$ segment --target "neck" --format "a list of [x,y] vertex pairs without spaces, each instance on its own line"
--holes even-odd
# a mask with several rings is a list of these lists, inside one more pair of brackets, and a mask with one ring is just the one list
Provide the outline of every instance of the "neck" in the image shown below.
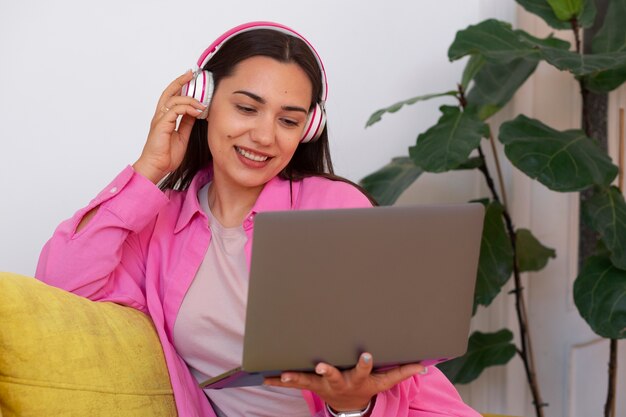
[[252,188],[232,187],[225,186],[224,182],[215,177],[208,191],[208,203],[214,217],[225,227],[234,227],[242,225],[244,220],[254,205],[264,186]]

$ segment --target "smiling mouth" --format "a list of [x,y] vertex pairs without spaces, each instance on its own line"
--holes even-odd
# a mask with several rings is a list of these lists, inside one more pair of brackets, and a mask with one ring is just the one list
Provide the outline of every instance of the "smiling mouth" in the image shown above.
[[242,156],[252,161],[259,162],[263,162],[269,159],[269,157],[264,155],[260,155],[243,149],[239,147],[235,146],[235,150]]

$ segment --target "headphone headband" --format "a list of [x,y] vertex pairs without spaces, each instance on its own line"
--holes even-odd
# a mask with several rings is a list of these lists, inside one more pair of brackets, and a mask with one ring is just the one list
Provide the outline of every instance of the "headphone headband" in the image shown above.
[[277,31],[297,38],[305,42],[306,44],[313,53],[321,72],[322,82],[322,88],[320,100],[322,104],[326,102],[328,86],[326,74],[324,66],[318,53],[309,41],[297,32],[286,26],[277,23],[266,21],[256,21],[239,25],[229,30],[216,39],[201,55],[197,62],[198,70],[201,70],[210,60],[226,41],[239,34],[253,30],[262,29],[268,29]]

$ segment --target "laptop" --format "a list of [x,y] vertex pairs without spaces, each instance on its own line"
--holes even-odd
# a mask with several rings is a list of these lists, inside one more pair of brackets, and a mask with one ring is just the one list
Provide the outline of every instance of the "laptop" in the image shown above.
[[241,366],[200,383],[200,387],[218,389],[262,384],[265,377],[278,376],[283,370],[313,372],[316,364],[323,361],[344,370],[355,366],[360,354],[366,351],[373,355],[375,370],[418,361],[428,366],[466,353],[485,209],[478,202],[454,205],[428,205],[259,213],[255,218],[243,351]]

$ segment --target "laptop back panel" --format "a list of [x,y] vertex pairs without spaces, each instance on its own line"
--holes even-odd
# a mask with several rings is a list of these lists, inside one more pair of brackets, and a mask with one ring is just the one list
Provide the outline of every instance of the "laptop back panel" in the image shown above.
[[342,368],[353,367],[362,351],[372,352],[376,367],[459,356],[466,352],[482,229],[484,210],[480,203],[442,206],[407,206],[314,211],[268,212],[256,215],[244,342],[243,371],[250,372],[277,370],[311,370],[321,360]]

